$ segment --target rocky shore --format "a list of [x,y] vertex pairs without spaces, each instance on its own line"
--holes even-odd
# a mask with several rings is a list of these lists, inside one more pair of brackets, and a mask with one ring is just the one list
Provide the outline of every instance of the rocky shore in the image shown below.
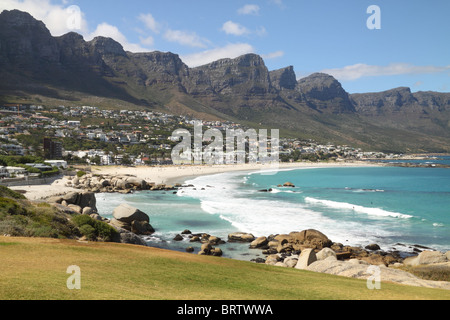
[[71,177],[65,177],[65,186],[83,190],[88,192],[97,193],[114,193],[114,192],[126,194],[136,191],[148,190],[155,191],[163,190],[168,191],[175,190],[182,185],[178,184],[175,185],[157,184],[153,182],[149,182],[144,179],[131,175],[109,175],[88,173],[78,177],[79,176]]
[[[325,235],[319,231],[311,229],[297,232],[259,237],[255,237],[251,234],[239,232],[229,234],[227,241],[241,244],[251,250],[260,250],[265,257],[250,260],[254,262],[277,267],[292,268],[355,278],[360,279],[367,279],[374,275],[373,266],[379,268],[381,281],[395,282],[407,285],[435,288],[450,289],[450,282],[425,280],[403,270],[404,267],[419,267],[437,270],[443,270],[448,273],[450,269],[450,251],[444,253],[437,251],[415,249],[416,253],[406,255],[398,251],[385,252],[376,244],[369,245],[364,248],[348,246],[333,242]],[[185,230],[174,238],[175,241],[182,241],[197,242],[201,243],[201,247],[197,254],[201,255],[222,256],[224,252],[218,247],[226,241],[206,233],[198,234],[192,234],[189,230]],[[187,252],[195,253],[193,246],[186,247]]]
[[[426,287],[450,289],[450,282],[422,280],[401,268],[419,266],[430,268],[442,268],[447,274],[450,267],[450,252],[443,253],[418,245],[413,248],[413,253],[398,250],[384,251],[375,243],[362,248],[334,242],[318,230],[295,231],[288,234],[279,234],[257,237],[251,234],[238,232],[229,234],[226,240],[207,233],[193,233],[189,230],[185,230],[176,235],[172,240],[179,243],[186,242],[185,251],[194,254],[215,256],[220,257],[226,254],[220,246],[230,242],[243,246],[253,253],[258,249],[260,257],[250,260],[254,262],[279,267],[300,269],[362,279],[366,279],[374,274],[370,272],[370,266],[375,266],[381,269],[381,280]],[[95,193],[126,193],[143,190],[161,191],[160,190],[177,192],[180,187],[189,187],[179,184],[173,185],[157,184],[129,175],[103,175],[87,174],[81,177],[66,178],[66,186],[81,190],[49,198],[46,201],[69,213],[90,215],[94,219],[106,222],[117,230],[118,236],[115,242],[147,246],[146,238],[152,235],[155,231],[151,225],[149,216],[138,209],[125,204],[121,205],[114,210],[112,219],[106,219],[98,214],[96,206]],[[293,187],[292,183],[286,182],[279,187]]]

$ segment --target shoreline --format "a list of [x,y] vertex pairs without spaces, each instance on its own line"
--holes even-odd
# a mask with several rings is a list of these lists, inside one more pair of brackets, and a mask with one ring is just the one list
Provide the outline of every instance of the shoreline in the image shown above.
[[[374,167],[387,166],[384,164],[359,161],[352,162],[316,162],[281,163],[277,166],[261,164],[242,164],[220,165],[201,165],[179,166],[174,165],[162,166],[148,166],[136,167],[114,166],[99,166],[91,167],[91,172],[94,175],[121,176],[134,176],[144,180],[150,183],[170,185],[183,182],[189,179],[193,179],[197,177],[237,171],[248,172],[280,170],[289,170],[319,168],[350,167]],[[12,190],[25,192],[24,194],[29,200],[38,201],[49,197],[62,195],[71,192],[76,192],[80,189],[66,186],[67,180],[64,176],[50,184],[30,186],[16,186],[10,187]]]
[[[329,168],[372,167],[389,167],[388,165],[377,163],[359,161],[357,162],[333,163],[314,163],[310,162],[296,163],[282,163],[276,168],[266,165],[230,165],[208,166],[182,166],[146,167],[92,167],[91,175],[118,176],[134,176],[149,182],[157,184],[184,184],[187,180],[229,172],[251,172],[280,170],[284,171],[304,169]],[[350,242],[345,245],[333,242],[333,246],[340,245],[340,247],[332,248],[334,255],[338,257],[335,264],[339,266],[344,263],[345,266],[353,266],[350,261],[357,265],[387,265],[391,263],[401,265],[408,257],[415,258],[419,252],[426,251],[434,249],[416,245],[412,246],[418,251],[389,250],[371,249],[351,245]],[[294,247],[299,244],[295,242],[286,244],[283,238],[300,233],[294,231],[289,234],[275,235],[282,238],[276,240],[277,246],[269,246],[271,236],[254,237],[254,241],[263,238],[269,243],[265,245],[267,252],[261,247],[251,247],[246,241],[236,244],[248,253],[241,254],[247,256],[246,259],[230,258],[236,260],[249,261],[247,258],[253,257],[252,261],[256,263],[262,263],[284,267],[292,267],[288,261],[292,260],[296,262],[301,261],[300,252],[305,248],[301,247]],[[64,184],[68,181],[66,177],[55,181],[49,185],[17,187],[13,189],[29,191],[24,195],[30,200],[43,200],[51,196],[65,194],[69,192],[80,192],[80,189],[68,187]],[[183,249],[156,247],[171,251],[185,252],[187,248]],[[187,246],[192,244],[185,237],[183,243]],[[219,251],[222,257],[222,251],[219,246],[210,248]],[[234,246],[232,241],[227,241],[224,250],[228,249],[228,242]],[[324,270],[311,270],[322,273],[328,273]],[[213,235],[204,233],[209,237],[218,238]],[[201,241],[201,245],[203,250],[205,243]],[[145,237],[140,237],[146,242]],[[237,250],[232,248],[229,250]]]

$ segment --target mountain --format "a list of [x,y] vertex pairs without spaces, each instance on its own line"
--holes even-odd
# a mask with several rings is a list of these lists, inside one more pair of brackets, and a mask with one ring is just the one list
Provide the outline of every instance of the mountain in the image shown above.
[[255,128],[280,129],[284,135],[302,138],[311,138],[319,141],[351,145],[373,150],[404,152],[450,152],[450,93],[426,92],[412,93],[409,88],[399,88],[377,93],[349,94],[336,79],[326,74],[318,72],[297,81],[293,66],[269,71],[260,55],[249,54],[233,59],[223,59],[195,68],[189,68],[176,53],[165,52],[133,53],[125,51],[119,43],[109,38],[99,37],[86,42],[81,35],[72,32],[59,37],[53,37],[44,24],[25,12],[14,10],[0,13],[0,102],[41,103],[73,105],[90,104],[102,107],[131,108],[141,108],[181,115],[188,115],[207,120],[225,120],[236,121]]

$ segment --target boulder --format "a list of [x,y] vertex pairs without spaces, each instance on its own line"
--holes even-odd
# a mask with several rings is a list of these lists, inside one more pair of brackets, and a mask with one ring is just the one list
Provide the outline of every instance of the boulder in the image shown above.
[[317,261],[317,257],[313,249],[306,249],[302,251],[300,255],[297,263],[295,267],[297,269],[305,270],[310,265],[316,261]]
[[137,245],[147,246],[146,242],[140,237],[134,233],[121,229],[123,231],[119,231],[120,238],[120,242],[123,243]]
[[64,200],[69,204],[77,204],[77,202],[79,194],[78,192],[70,192],[62,197],[62,200]]
[[125,180],[125,181],[132,186],[133,186],[141,190],[145,190],[147,188],[147,184],[145,180],[138,178],[134,177],[130,177]]
[[115,227],[118,228],[124,229],[130,232],[131,232],[131,224],[129,223],[123,222],[118,220],[114,218],[110,220],[110,224]]
[[331,256],[332,256],[337,259],[337,257],[336,252],[329,248],[324,248],[316,254],[317,260],[323,260]]
[[154,228],[147,222],[145,221],[138,221],[136,220],[131,223],[131,232],[132,232],[139,235],[151,235],[155,232]]
[[271,255],[270,255],[266,258],[265,263],[265,264],[270,265],[274,265],[278,262],[281,261],[281,257],[275,254]]
[[113,217],[117,220],[122,222],[131,224],[134,221],[145,221],[149,223],[150,221],[149,216],[140,210],[127,204],[122,204],[113,210]]
[[367,257],[361,258],[362,261],[365,261],[372,265],[376,265],[377,266],[382,265],[386,265],[386,263],[382,256],[378,254],[373,254]]
[[182,241],[183,239],[182,235],[178,234],[172,239],[175,241]]
[[418,256],[418,261],[417,261],[419,265],[425,265],[430,264],[443,263],[448,261],[447,258],[446,254],[443,253],[438,251],[422,251]]
[[236,232],[228,235],[228,240],[232,242],[251,242],[255,240],[255,238],[252,234],[240,232]]
[[377,244],[369,244],[371,245],[367,245],[365,248],[365,249],[373,251],[379,250],[381,249],[379,245]]
[[68,207],[79,214],[82,214],[82,210],[83,210],[80,206],[73,204],[69,204]]
[[319,231],[312,229],[307,229],[309,230],[304,230],[300,232],[291,232],[289,235],[299,242],[303,243],[307,241],[320,240],[326,243],[330,241],[327,236],[322,233]]
[[85,215],[92,215],[93,213],[93,209],[90,207],[84,207],[82,210],[82,214]]
[[331,240],[328,239],[328,237],[319,231],[312,229],[304,230],[300,232],[291,232],[289,235],[295,243],[303,244],[316,249],[321,249],[325,247],[329,247],[333,244]]
[[91,192],[84,192],[79,194],[76,204],[83,208],[88,207],[93,208],[91,209],[95,212],[97,212],[96,201],[95,193]]
[[221,257],[223,255],[223,251],[219,248],[212,248],[210,252],[210,255],[218,257]]
[[197,254],[202,255],[209,255],[212,249],[212,248],[211,244],[207,243],[203,243],[205,244],[202,244],[200,252]]
[[287,182],[283,184],[283,187],[295,187],[295,185],[294,184],[290,182]]
[[298,260],[298,256],[290,256],[292,257],[288,257],[284,259],[284,263],[287,267],[291,268],[295,268],[296,264],[297,266]]
[[252,249],[262,248],[266,248],[268,245],[268,241],[267,237],[260,237],[251,242],[250,247]]

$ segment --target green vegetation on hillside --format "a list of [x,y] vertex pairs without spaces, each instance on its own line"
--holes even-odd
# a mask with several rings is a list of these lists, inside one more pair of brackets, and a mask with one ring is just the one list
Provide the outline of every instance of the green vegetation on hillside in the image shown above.
[[23,195],[0,185],[0,235],[7,235],[15,237],[38,237],[47,238],[76,239],[84,235],[88,240],[113,241],[117,233],[114,228],[103,222],[94,220],[89,216],[73,215],[65,213],[57,208],[46,203],[40,202],[29,202]]

